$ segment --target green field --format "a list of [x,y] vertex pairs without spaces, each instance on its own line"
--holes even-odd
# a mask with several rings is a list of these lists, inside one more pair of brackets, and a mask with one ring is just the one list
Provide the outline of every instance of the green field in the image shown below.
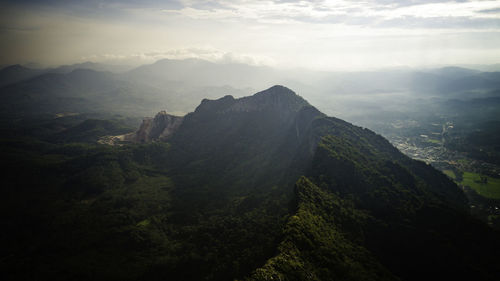
[[441,141],[436,139],[429,138],[428,137],[427,142],[437,144],[441,144]]
[[[484,197],[496,199],[500,199],[500,179],[483,176],[479,174],[475,173],[468,172],[464,172],[463,176],[463,180],[460,184],[471,187],[473,189],[479,194]],[[487,183],[481,183],[481,177],[487,178]]]
[[454,180],[456,179],[456,177],[455,173],[451,170],[443,170],[442,172],[446,175]]

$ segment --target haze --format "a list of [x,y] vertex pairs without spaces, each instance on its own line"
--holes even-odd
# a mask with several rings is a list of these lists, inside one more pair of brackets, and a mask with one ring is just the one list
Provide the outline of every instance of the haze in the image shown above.
[[365,1],[256,1],[252,0],[220,1],[60,1],[56,0],[46,1],[23,0],[19,1],[1,1],[0,34],[0,65],[32,63],[43,66],[49,66],[89,61],[125,65],[139,65],[165,58],[175,59],[198,58],[216,62],[235,62],[284,68],[306,68],[320,70],[354,70],[402,66],[419,67],[443,65],[490,64],[500,62],[500,1],[395,1],[387,0]]

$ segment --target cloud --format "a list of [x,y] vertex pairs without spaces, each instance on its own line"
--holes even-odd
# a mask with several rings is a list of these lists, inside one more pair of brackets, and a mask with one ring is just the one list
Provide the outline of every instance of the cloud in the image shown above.
[[485,29],[489,28],[494,29],[500,28],[500,19],[488,18],[451,17],[431,17],[425,18],[410,16],[404,16],[379,22],[375,27],[383,28],[390,27],[412,28],[431,29]]
[[471,23],[470,28],[497,28],[495,19],[500,19],[500,9],[498,1],[449,1],[427,0],[370,0],[361,2],[349,0],[317,0],[313,1],[293,0],[271,0],[267,1],[253,0],[220,0],[216,1],[182,0],[171,0],[167,1],[153,0],[127,0],[123,1],[113,0],[92,0],[83,2],[75,0],[50,0],[46,1],[28,0],[2,1],[14,5],[31,5],[43,8],[52,9],[75,16],[121,21],[129,19],[138,22],[162,21],[161,16],[155,15],[156,11],[163,11],[163,15],[181,17],[194,20],[207,20],[223,22],[240,22],[245,21],[256,24],[289,24],[300,23],[323,24],[337,24],[384,28],[419,28],[423,27],[436,28],[463,28],[467,21]]
[[470,22],[469,28],[498,28],[497,21],[500,15],[497,1],[458,1],[453,2],[428,0],[422,1],[404,1],[382,0],[363,2],[342,0],[338,1],[296,1],[292,0],[284,1],[235,1],[227,1],[209,2],[205,5],[201,5],[196,1],[183,2],[184,8],[175,10],[169,9],[163,9],[167,13],[171,13],[197,20],[238,21],[246,20],[254,23],[273,24],[307,23],[318,24],[334,24],[370,26],[389,28],[420,28],[424,27],[435,28],[463,28]]
[[118,64],[125,64],[138,65],[148,63],[152,63],[162,59],[191,59],[191,58],[207,60],[208,61],[227,64],[234,63],[239,63],[257,66],[265,65],[270,66],[276,63],[270,58],[265,56],[259,55],[243,54],[224,51],[209,47],[202,48],[198,47],[188,48],[172,49],[164,51],[156,51],[127,54],[99,54],[81,57],[80,62],[91,61],[97,61]]
[[500,14],[500,7],[497,8],[487,9],[477,11],[480,13],[495,14]]
[[439,3],[460,2],[466,2],[469,0],[458,0],[454,1],[446,0],[370,0],[372,1],[368,1],[373,4],[392,8],[401,7],[405,7],[422,5]]
[[[499,60],[494,52],[500,49],[500,24],[499,1],[472,1],[464,2],[367,0],[363,1],[337,0],[302,1],[294,0],[235,0],[205,1],[189,0],[167,1],[154,0],[100,1],[53,0],[41,1],[18,0],[21,2],[9,1],[0,12],[0,63],[19,63],[27,60],[50,64],[68,64],[77,60],[82,61],[89,60],[133,64],[148,63],[164,58],[180,59],[187,58],[198,58],[225,63],[240,62],[258,65],[297,66],[329,68],[333,66],[389,64],[396,57],[398,63],[438,62],[441,58],[449,61],[453,59],[495,61]],[[433,53],[424,60],[419,56]],[[474,36],[485,33],[489,36]],[[459,34],[452,37],[446,34]]]

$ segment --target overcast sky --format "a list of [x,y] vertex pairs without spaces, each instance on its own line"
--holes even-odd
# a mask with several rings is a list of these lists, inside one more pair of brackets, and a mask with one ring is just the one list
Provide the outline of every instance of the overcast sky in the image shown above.
[[196,57],[215,61],[260,64],[281,67],[301,67],[317,69],[357,69],[385,67],[500,63],[500,1],[373,0],[361,1],[298,1],[290,0],[262,1],[252,0],[206,1],[187,0],[171,1],[147,0],[110,1],[98,0],[87,1],[67,0],[26,0],[6,1],[0,0],[0,65],[32,62],[47,65],[55,65],[89,61],[123,64],[136,64],[149,63],[162,58],[181,58]]

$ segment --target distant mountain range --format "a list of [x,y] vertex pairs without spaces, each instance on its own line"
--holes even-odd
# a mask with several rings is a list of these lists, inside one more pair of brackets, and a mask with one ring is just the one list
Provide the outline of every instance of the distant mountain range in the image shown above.
[[0,70],[0,86],[3,86],[21,81],[34,77],[43,73],[43,70],[26,68],[20,65],[13,65],[4,68]]
[[420,70],[389,70],[366,72],[319,72],[300,70],[279,70],[267,67],[259,67],[242,64],[219,64],[196,59],[178,60],[165,59],[126,71],[122,68],[92,63],[75,64],[51,69],[31,69],[18,65],[10,66],[0,70],[0,95],[2,95],[2,112],[12,114],[55,114],[63,112],[94,113],[98,111],[124,115],[149,116],[161,110],[182,114],[194,109],[198,100],[205,98],[216,98],[225,93],[240,97],[274,84],[284,84],[291,85],[326,112],[348,117],[352,111],[351,104],[356,104],[362,111],[364,105],[384,108],[389,104],[387,100],[373,99],[370,95],[398,94],[399,101],[408,99],[407,93],[416,98],[425,98],[436,97],[448,99],[465,99],[495,97],[500,89],[500,72],[481,72],[476,70],[454,67]]
[[42,74],[51,73],[55,73],[66,74],[78,69],[85,69],[97,71],[110,72],[124,72],[131,69],[131,67],[116,65],[110,65],[88,62],[69,65],[65,65],[53,68],[32,68],[20,65],[13,65],[5,67],[0,70],[0,87],[17,82],[29,79]]

